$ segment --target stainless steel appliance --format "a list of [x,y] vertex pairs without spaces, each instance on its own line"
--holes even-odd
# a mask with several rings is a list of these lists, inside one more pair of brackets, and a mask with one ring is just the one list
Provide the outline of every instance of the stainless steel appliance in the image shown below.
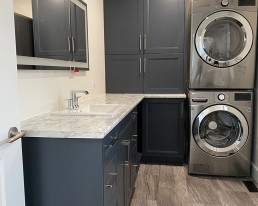
[[189,172],[191,174],[222,175],[223,176],[250,176],[252,139],[252,126],[253,122],[252,118],[253,114],[253,91],[192,91],[189,93],[190,109],[190,126],[191,130],[190,141]]
[[256,50],[257,7],[257,0],[195,0],[192,3],[191,26],[191,43],[190,78],[189,87],[192,89],[220,89],[253,89],[254,85]]

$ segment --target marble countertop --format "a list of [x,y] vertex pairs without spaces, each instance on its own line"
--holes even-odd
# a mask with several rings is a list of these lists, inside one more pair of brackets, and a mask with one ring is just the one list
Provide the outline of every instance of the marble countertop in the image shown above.
[[[87,102],[87,104],[121,104],[123,105],[117,114],[113,115],[112,117],[108,116],[57,116],[50,113],[38,116],[21,122],[21,130],[26,132],[26,137],[35,137],[58,138],[79,138],[100,139],[104,138],[132,109],[136,106],[145,98],[186,98],[186,94],[102,94],[94,97]],[[83,107],[83,103],[79,106]]]

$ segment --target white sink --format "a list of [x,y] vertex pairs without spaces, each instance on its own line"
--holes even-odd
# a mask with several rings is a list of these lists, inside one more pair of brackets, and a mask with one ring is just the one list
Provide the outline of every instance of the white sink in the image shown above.
[[77,110],[69,110],[67,109],[59,111],[56,111],[50,114],[54,115],[58,115],[73,116],[95,116],[99,115],[102,116],[104,115],[111,116],[117,113],[123,106],[124,105],[116,104],[88,104],[90,105],[85,105]]

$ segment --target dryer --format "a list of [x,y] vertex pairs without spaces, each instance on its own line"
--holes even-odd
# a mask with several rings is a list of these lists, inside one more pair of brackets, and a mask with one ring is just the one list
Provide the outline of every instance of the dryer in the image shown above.
[[190,75],[189,88],[194,89],[253,89],[254,87],[256,52],[256,39],[257,17],[257,4],[256,0],[192,0],[191,28]]
[[252,137],[253,111],[253,91],[192,91],[189,93],[190,109],[190,124],[191,128],[190,143],[189,166],[189,173],[192,174],[219,175],[224,176],[250,176],[251,162]]

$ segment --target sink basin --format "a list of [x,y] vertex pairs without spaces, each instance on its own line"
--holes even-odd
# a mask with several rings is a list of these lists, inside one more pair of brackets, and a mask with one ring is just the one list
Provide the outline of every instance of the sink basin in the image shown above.
[[58,115],[73,116],[95,116],[100,115],[100,116],[104,115],[111,116],[117,113],[123,106],[124,105],[116,104],[88,104],[90,105],[85,105],[77,110],[72,110],[64,109],[66,110],[57,111],[50,114],[54,115]]

